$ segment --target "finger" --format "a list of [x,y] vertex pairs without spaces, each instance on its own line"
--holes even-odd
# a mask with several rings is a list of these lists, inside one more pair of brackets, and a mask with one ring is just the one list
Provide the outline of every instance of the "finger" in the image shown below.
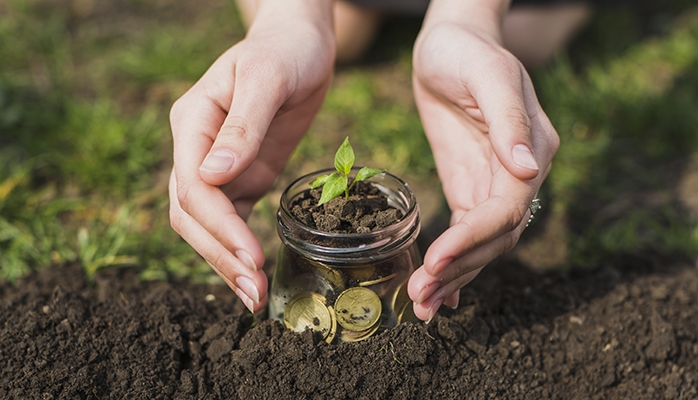
[[[483,267],[468,273],[449,283],[432,294],[423,301],[418,303],[414,302],[413,309],[418,318],[427,322],[431,321],[438,310],[445,302],[451,300],[450,298],[461,288],[471,282],[479,273]],[[412,280],[416,281],[415,285],[418,285],[420,279],[429,280],[429,274],[424,271],[420,272],[421,267],[412,276],[408,285],[412,287]],[[407,290],[410,294],[413,292]]]
[[467,71],[470,75],[464,76],[478,76],[467,81],[466,86],[475,99],[488,128],[493,149],[503,166],[513,175],[520,179],[526,180],[535,178],[541,169],[539,162],[534,154],[534,145],[532,137],[532,118],[524,98],[524,83],[527,78],[527,74],[522,65],[511,54],[499,52],[490,52],[491,55],[480,64],[475,71]]
[[220,187],[234,203],[238,214],[245,220],[255,202],[265,194],[275,181],[277,176],[283,169],[296,146],[312,122],[313,118],[321,104],[324,97],[324,87],[314,93],[301,104],[294,106],[292,110],[276,116],[270,126],[255,159],[246,170],[233,181]]
[[[170,208],[171,222],[174,228],[209,264],[226,283],[243,301],[250,311],[254,312],[260,310],[266,304],[268,285],[265,273],[260,270],[249,268],[249,260],[245,260],[246,254],[242,253],[242,257],[236,257],[225,248],[191,217],[179,208],[175,194],[171,193],[172,202]],[[174,177],[170,188],[171,192],[176,191]]]
[[532,131],[533,151],[540,166],[550,165],[554,156],[559,148],[560,142],[559,136],[537,99],[534,88],[529,75],[524,71],[523,80],[523,86],[524,102],[530,116]]
[[[283,66],[276,68],[268,62],[252,63],[244,60],[239,63],[230,65],[231,70],[227,74],[233,76],[232,89],[232,96],[229,103],[223,103],[227,98],[213,99],[226,115],[222,125],[216,134],[205,159],[199,167],[199,171],[204,181],[213,185],[220,185],[231,181],[244,172],[256,157],[272,120],[289,96],[285,87]],[[206,80],[203,86],[216,86],[220,83]]]
[[455,291],[444,301],[443,305],[447,306],[453,309],[457,308],[459,304],[460,294],[460,289]]
[[223,192],[217,187],[209,185],[199,180],[191,184],[179,178],[176,170],[173,176],[173,191],[171,195],[174,200],[187,216],[193,218],[201,227],[230,253],[247,263],[250,269],[257,270],[263,265],[264,255],[261,245],[247,225],[244,219],[238,215],[234,206]]
[[[257,150],[271,119],[278,109],[280,101],[262,106],[255,106],[253,101],[238,100],[240,113],[249,113],[251,124],[238,123],[246,119],[237,117],[224,106],[225,95],[209,87],[212,78],[227,79],[230,73],[220,73],[221,65],[233,65],[224,61],[217,62],[200,82],[173,106],[171,118],[174,140],[174,150],[176,185],[176,194],[180,207],[226,248],[233,253],[244,250],[250,257],[241,256],[242,259],[253,260],[254,267],[263,263],[263,253],[260,245],[226,195],[215,185],[233,179],[247,168],[257,154]],[[250,96],[249,83],[240,83],[234,89],[234,98],[247,96],[264,101],[269,100],[262,89],[258,96]],[[225,169],[224,173],[216,174],[206,170]],[[235,86],[235,82],[216,82],[222,85]],[[214,182],[206,181],[207,176],[217,176]],[[236,100],[230,102],[231,111]],[[203,157],[208,157],[210,162],[205,161]]]
[[[521,222],[528,210],[528,206],[536,189],[516,179],[502,169],[493,178],[490,197],[465,213],[459,213],[463,216],[434,241],[428,248],[424,258],[424,264],[427,271],[435,276],[454,260],[502,235],[513,231]],[[505,185],[505,191],[497,187]]]
[[469,210],[489,196],[489,181],[491,177],[491,159],[493,158],[489,139],[478,130],[473,120],[456,113],[450,108],[444,107],[440,99],[434,95],[416,78],[413,82],[415,95],[419,112],[422,117],[424,128],[432,150],[444,193],[450,209],[455,213],[458,210]]
[[[441,286],[445,286],[449,282],[456,280],[457,278],[481,267],[487,264],[497,257],[512,250],[526,227],[530,213],[530,209],[515,230],[507,233],[469,252],[445,266],[437,273],[432,275],[434,280],[441,283]],[[422,284],[430,284],[432,280],[428,280]]]
[[[459,277],[466,275],[482,267],[498,256],[511,250],[514,246],[526,226],[529,212],[514,231],[501,236],[490,242],[467,253],[463,256],[450,262],[442,267],[437,274],[432,274],[424,267],[419,269],[411,276],[408,286],[408,292],[415,303],[421,303],[438,293],[442,295],[437,297],[445,297],[454,290],[460,289],[460,287],[452,287],[451,282],[457,281]],[[457,306],[457,302],[453,298],[444,300],[446,305]]]

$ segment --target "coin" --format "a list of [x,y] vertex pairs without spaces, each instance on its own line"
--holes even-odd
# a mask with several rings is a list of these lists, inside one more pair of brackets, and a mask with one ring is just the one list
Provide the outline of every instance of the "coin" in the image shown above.
[[331,322],[330,331],[326,337],[324,338],[325,342],[329,344],[333,342],[334,341],[337,330],[337,323],[336,316],[334,310],[332,306],[327,306],[328,311],[330,314],[331,318]]
[[337,321],[344,329],[356,332],[364,331],[374,326],[380,318],[382,310],[381,300],[372,290],[361,287],[354,287],[346,290],[339,294],[334,305]]
[[417,322],[418,319],[414,313],[411,300],[407,290],[407,282],[404,282],[394,293],[391,304],[392,310],[396,317],[396,323],[399,324],[402,322]]
[[340,336],[341,340],[347,342],[357,342],[368,338],[375,334],[380,327],[380,323],[376,322],[373,327],[363,331],[355,332],[356,331],[343,330]]
[[413,303],[409,302],[405,304],[397,315],[397,324],[405,322],[412,322],[416,323],[421,322],[414,313],[414,309],[412,304]]
[[375,266],[371,265],[363,265],[361,266],[353,266],[349,268],[343,269],[343,270],[349,277],[354,279],[360,282],[365,281],[371,278],[375,271]]
[[363,287],[370,286],[382,283],[387,281],[397,276],[397,273],[394,273],[374,280],[368,281],[364,281],[359,283],[359,286]]
[[293,297],[288,303],[284,312],[284,322],[287,328],[296,332],[302,332],[308,329],[321,333],[323,340],[327,338],[333,330],[333,325],[336,326],[333,316],[329,309],[325,305],[325,298],[317,293],[307,292],[301,292]]
[[334,290],[339,291],[343,290],[346,286],[345,281],[345,277],[338,270],[318,261],[314,260],[306,259],[310,265],[312,270],[319,276],[323,278],[327,281],[332,285]]
[[392,311],[396,314],[403,308],[406,303],[411,303],[407,289],[407,281],[405,281],[396,289],[393,295],[391,303]]

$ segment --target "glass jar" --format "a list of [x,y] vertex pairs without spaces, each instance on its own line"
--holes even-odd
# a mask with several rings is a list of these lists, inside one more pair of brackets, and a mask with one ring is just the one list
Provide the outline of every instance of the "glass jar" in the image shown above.
[[365,339],[382,330],[404,321],[418,321],[413,313],[412,302],[407,293],[407,279],[422,262],[415,241],[420,229],[419,208],[413,193],[406,183],[389,173],[380,174],[367,181],[388,197],[388,204],[401,212],[402,216],[396,223],[372,232],[344,234],[322,232],[303,223],[293,216],[290,208],[293,200],[302,194],[319,175],[329,174],[334,170],[323,170],[301,177],[289,186],[282,195],[277,216],[277,227],[282,244],[271,284],[269,305],[270,317],[284,323],[288,329],[300,332],[310,329],[329,343],[335,341],[357,341]]

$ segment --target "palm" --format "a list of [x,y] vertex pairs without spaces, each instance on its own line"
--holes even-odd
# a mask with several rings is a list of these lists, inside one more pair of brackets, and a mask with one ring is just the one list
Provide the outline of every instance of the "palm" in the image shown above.
[[[458,290],[473,279],[482,268],[493,259],[512,248],[523,230],[530,202],[546,175],[553,155],[557,148],[557,135],[539,106],[527,74],[519,62],[496,42],[460,26],[446,25],[422,31],[415,47],[413,83],[415,98],[434,156],[446,199],[452,212],[451,227],[432,243],[425,255],[424,265],[410,279],[410,296],[418,303],[414,310],[421,319],[429,319],[444,301],[457,303]],[[524,146],[539,157],[524,164],[513,156]]]
[[[308,127],[321,104],[331,79],[334,54],[333,39],[303,26],[293,26],[295,21],[287,21],[291,27],[275,26],[258,34],[249,33],[247,38],[223,54],[206,73],[172,108],[171,119],[174,141],[174,166],[170,188],[172,225],[213,267],[251,310],[260,310],[267,300],[267,283],[265,273],[259,269],[265,259],[261,245],[245,222],[254,204],[271,186],[298,142]],[[287,29],[295,30],[297,35],[289,35]]]

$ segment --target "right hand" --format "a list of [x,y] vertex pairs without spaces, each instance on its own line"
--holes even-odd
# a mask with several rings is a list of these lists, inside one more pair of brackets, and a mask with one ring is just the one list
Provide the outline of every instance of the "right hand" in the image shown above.
[[[267,301],[267,279],[261,268],[265,262],[262,246],[245,222],[255,202],[268,191],[319,109],[331,81],[335,52],[330,12],[326,23],[313,23],[277,10],[278,18],[257,18],[244,39],[220,56],[194,86],[174,103],[170,115],[174,146],[174,165],[170,181],[170,217],[172,226],[212,267],[235,292],[252,312],[262,309]],[[309,14],[319,15],[316,9]]]
[[504,2],[494,0],[489,3],[433,1],[415,47],[413,82],[416,103],[430,143],[445,196],[452,214],[450,227],[435,240],[426,251],[423,265],[410,276],[408,291],[415,303],[414,314],[422,320],[430,321],[441,305],[456,307],[460,296],[460,289],[473,280],[485,265],[514,247],[526,227],[531,211],[529,206],[550,170],[553,157],[559,147],[559,137],[537,100],[532,83],[522,64],[501,45],[498,13],[492,10],[504,10]]

